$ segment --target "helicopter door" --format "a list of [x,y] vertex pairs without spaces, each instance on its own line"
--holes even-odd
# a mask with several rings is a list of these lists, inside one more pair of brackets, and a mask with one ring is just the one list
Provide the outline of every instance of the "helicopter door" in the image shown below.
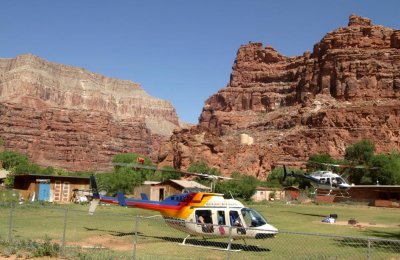
[[212,214],[211,210],[196,210],[195,213],[196,223],[197,223],[196,227],[196,231],[200,233],[213,233],[214,231],[213,223],[212,218]]
[[233,228],[232,232],[234,232],[241,235],[245,235],[246,234],[246,230],[247,229],[243,228],[243,221],[242,221],[238,212],[239,211],[233,210],[232,209],[229,213],[230,221],[230,225],[237,228]]
[[218,230],[217,232],[221,235],[225,235],[227,232],[226,227],[227,229],[226,224],[225,211],[223,210],[218,210],[217,212]]

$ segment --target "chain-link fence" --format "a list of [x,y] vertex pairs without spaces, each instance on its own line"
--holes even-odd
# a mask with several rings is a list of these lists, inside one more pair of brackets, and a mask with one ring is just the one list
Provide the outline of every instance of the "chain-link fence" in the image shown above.
[[[23,245],[22,251],[34,247],[49,251],[49,246],[57,245],[57,255],[69,259],[400,259],[400,240],[395,240],[360,237],[350,237],[322,234],[281,231],[273,238],[260,239],[250,238],[245,235],[253,233],[251,228],[214,225],[209,225],[206,230],[197,223],[191,223],[172,220],[164,220],[158,215],[144,217],[121,213],[117,213],[105,210],[92,216],[85,211],[54,207],[32,206],[26,205],[0,206],[0,256],[5,256],[13,254],[24,254],[16,250],[16,245]],[[204,232],[204,236],[188,236],[187,230],[190,225],[198,228],[199,232]]]

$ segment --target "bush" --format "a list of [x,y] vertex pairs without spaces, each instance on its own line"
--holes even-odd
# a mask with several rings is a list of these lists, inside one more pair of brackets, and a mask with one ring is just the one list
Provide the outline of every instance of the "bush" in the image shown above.
[[11,167],[16,167],[20,165],[27,165],[28,163],[28,158],[27,156],[17,152],[11,151],[5,151],[0,153],[0,161],[2,161],[2,164],[3,168],[8,169],[13,168]]
[[18,240],[11,243],[5,241],[0,238],[0,244],[1,254],[0,256],[9,257],[14,254],[18,257],[26,258],[39,257],[58,257],[60,253],[61,249],[60,245],[56,243],[52,243],[50,238],[46,236],[43,241],[39,242],[30,240]]

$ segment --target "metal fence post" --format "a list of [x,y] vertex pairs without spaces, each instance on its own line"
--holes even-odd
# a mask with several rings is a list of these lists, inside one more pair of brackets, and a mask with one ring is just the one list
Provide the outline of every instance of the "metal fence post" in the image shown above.
[[368,239],[368,246],[367,259],[370,260],[371,258],[371,242],[370,238],[366,238]]
[[139,218],[138,214],[135,218],[134,233],[134,239],[133,244],[134,242],[133,249],[133,259],[135,260],[136,258],[136,248],[138,233],[138,226]]
[[61,255],[64,256],[65,256],[66,236],[67,222],[68,210],[69,209],[65,208],[64,215],[64,226],[62,242]]
[[13,219],[13,212],[14,204],[11,204],[9,218],[9,228],[8,237],[8,241],[11,245],[12,241],[12,235]]
[[229,236],[228,249],[227,247],[228,251],[228,255],[227,259],[230,260],[231,258],[231,248],[233,239],[232,238],[232,227],[229,227]]

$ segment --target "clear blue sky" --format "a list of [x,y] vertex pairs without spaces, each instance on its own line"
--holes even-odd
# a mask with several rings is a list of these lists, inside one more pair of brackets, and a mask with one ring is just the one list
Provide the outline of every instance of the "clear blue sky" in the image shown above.
[[197,123],[205,100],[228,83],[232,65],[238,48],[250,41],[272,46],[286,56],[300,55],[308,50],[328,32],[347,25],[349,15],[353,13],[370,18],[375,23],[400,30],[400,0],[363,1],[359,0],[314,1],[280,0],[273,1],[261,0],[203,0],[199,1],[179,0],[146,0],[142,1],[126,0],[115,1],[97,0],[88,1],[78,0],[59,1],[51,0],[22,1],[10,0],[3,0],[0,4],[0,58],[11,58],[24,53],[31,53],[50,61],[79,67],[114,78],[131,80],[140,84],[150,95],[170,101],[183,121]]

